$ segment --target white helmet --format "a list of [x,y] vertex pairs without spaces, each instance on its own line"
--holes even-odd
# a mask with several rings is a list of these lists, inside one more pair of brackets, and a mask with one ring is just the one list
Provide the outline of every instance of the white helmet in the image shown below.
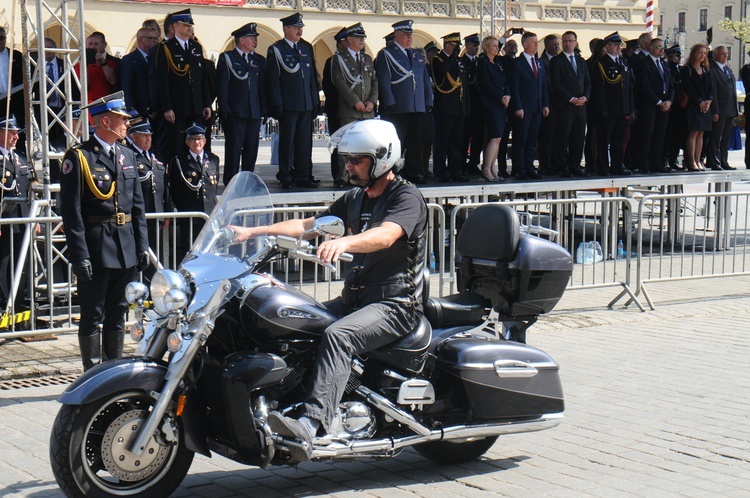
[[370,178],[374,181],[387,173],[401,163],[401,145],[394,125],[390,122],[378,119],[369,119],[361,121],[355,121],[335,131],[330,138],[328,148],[331,153],[337,148],[339,154],[354,155],[365,155],[371,157],[372,165],[369,172]]

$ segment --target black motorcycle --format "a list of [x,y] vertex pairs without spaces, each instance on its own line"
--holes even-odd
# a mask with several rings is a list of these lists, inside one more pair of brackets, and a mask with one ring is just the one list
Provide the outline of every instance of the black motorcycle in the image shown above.
[[[234,178],[178,271],[162,270],[153,275],[150,290],[138,281],[127,286],[128,301],[135,305],[135,318],[129,334],[138,344],[135,356],[95,366],[69,386],[59,400],[63,405],[55,421],[50,442],[51,466],[58,483],[67,496],[166,496],[176,489],[188,471],[195,453],[217,453],[240,463],[262,467],[295,464],[288,449],[306,443],[271,433],[266,420],[270,410],[292,415],[304,397],[307,377],[312,368],[321,334],[336,318],[319,302],[263,271],[287,258],[290,264],[324,264],[316,260],[314,247],[302,238],[264,236],[237,244],[229,225],[266,226],[273,221],[271,197],[259,176],[244,171]],[[550,311],[560,299],[573,269],[570,253],[554,243],[520,232],[517,214],[505,205],[489,204],[472,211],[463,224],[457,241],[461,294],[425,300],[425,319],[405,337],[368,355],[355,358],[347,389],[329,434],[314,438],[312,459],[335,460],[396,456],[408,446],[437,463],[459,463],[484,455],[500,435],[536,431],[556,426],[563,419],[564,403],[557,365],[547,354],[523,343],[526,330],[538,315]],[[344,224],[336,217],[320,217],[313,230],[317,236],[343,236]]]

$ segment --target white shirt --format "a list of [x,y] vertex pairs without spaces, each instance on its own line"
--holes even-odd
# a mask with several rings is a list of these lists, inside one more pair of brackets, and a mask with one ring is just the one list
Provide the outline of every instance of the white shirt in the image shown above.
[[203,165],[201,155],[199,155],[193,154],[191,151],[191,156],[192,154],[194,158],[197,163],[202,166]]
[[114,144],[109,144],[103,141],[103,139],[99,137],[95,132],[94,136],[100,144],[105,154],[105,155],[109,156],[110,154],[110,150],[113,148]]
[[179,42],[183,49],[183,50],[187,50],[188,40],[184,40],[175,35],[175,39]]
[[283,39],[290,45],[290,47],[294,49],[296,44],[297,44],[296,42],[292,42],[292,41],[286,38]]
[[137,49],[141,54],[145,60],[148,60],[148,53],[144,52],[140,47],[136,47]]
[[348,47],[347,48],[347,49],[351,55],[354,60],[357,61],[361,54],[358,53],[360,52],[357,52]]
[[536,62],[535,58],[531,55],[527,54],[526,52],[522,52],[528,63],[532,69],[532,71],[538,72],[538,67],[536,66]]
[[7,81],[7,77],[10,70],[9,61],[9,55],[10,51],[6,48],[4,51],[0,52],[0,94],[4,94],[8,92]]
[[10,158],[10,151],[6,150],[4,147],[0,146],[0,156],[4,157],[5,158]]
[[407,57],[408,59],[408,50],[396,42],[394,40],[394,45],[402,51]]

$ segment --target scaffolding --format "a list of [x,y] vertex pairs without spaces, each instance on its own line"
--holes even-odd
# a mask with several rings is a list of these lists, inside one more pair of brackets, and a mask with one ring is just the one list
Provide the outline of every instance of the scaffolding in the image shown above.
[[513,15],[513,6],[516,2],[509,0],[480,0],[480,38],[490,35],[495,36],[499,38],[509,27],[509,20]]

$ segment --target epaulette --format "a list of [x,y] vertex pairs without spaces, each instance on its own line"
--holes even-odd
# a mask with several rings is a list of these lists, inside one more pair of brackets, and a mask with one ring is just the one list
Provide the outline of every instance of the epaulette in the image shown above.
[[79,149],[83,144],[81,142],[77,142],[72,145],[71,145],[70,149]]
[[120,142],[121,145],[126,146],[128,145],[128,142],[124,139],[123,138]]

